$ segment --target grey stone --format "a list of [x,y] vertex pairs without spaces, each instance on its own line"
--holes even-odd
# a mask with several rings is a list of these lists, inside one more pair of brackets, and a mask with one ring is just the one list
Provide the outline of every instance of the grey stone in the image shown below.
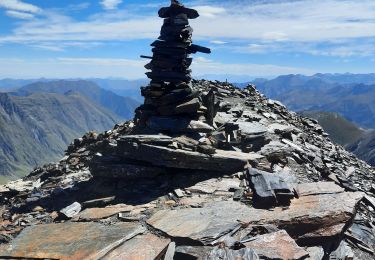
[[37,225],[26,228],[16,239],[9,244],[0,245],[0,258],[43,259],[101,259],[114,249],[126,241],[145,231],[143,227],[136,223],[121,223],[113,225],[105,225],[93,222],[89,223],[80,223],[68,222],[55,224]]
[[254,204],[258,207],[266,208],[280,204],[289,204],[291,199],[294,198],[294,193],[288,185],[277,173],[274,174],[250,168],[252,169],[248,169],[252,189],[255,191]]
[[231,232],[237,227],[239,220],[241,223],[258,224],[273,224],[285,230],[290,234],[297,237],[313,232],[319,229],[329,228],[347,222],[353,217],[353,213],[357,203],[362,199],[364,193],[352,193],[344,192],[336,194],[325,194],[314,196],[305,196],[291,201],[291,205],[287,209],[281,208],[276,208],[272,211],[261,209],[257,209],[246,206],[238,202],[230,201],[215,202],[209,203],[200,208],[187,208],[172,210],[163,210],[156,213],[146,222],[154,228],[160,230],[172,237],[187,238],[201,242],[206,245]]
[[67,218],[71,218],[78,214],[81,211],[82,207],[80,203],[76,202],[74,202],[74,203],[60,210],[60,213],[64,214]]
[[169,131],[173,133],[190,132],[195,132],[208,133],[214,131],[214,128],[207,124],[200,121],[193,120],[185,118],[177,117],[151,117],[146,123],[148,127],[154,130],[159,131]]
[[247,165],[249,163],[255,163],[263,157],[255,154],[247,154],[239,152],[231,151],[216,150],[216,153],[212,155],[203,154],[198,152],[187,151],[179,149],[173,149],[165,147],[142,144],[130,144],[127,142],[123,142],[119,141],[118,146],[118,150],[119,156],[129,159],[144,161],[156,166],[162,166],[172,168],[193,169],[213,171],[232,173],[243,170]]
[[257,236],[250,241],[243,244],[247,247],[251,248],[259,255],[261,259],[288,259],[292,260],[303,259],[308,256],[308,252],[306,252],[303,248],[299,247],[296,243],[288,234],[285,230],[281,230],[273,233]]

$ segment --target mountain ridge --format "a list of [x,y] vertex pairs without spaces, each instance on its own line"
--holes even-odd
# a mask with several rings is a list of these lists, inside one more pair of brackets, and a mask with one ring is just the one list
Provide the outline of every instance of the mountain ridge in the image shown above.
[[34,93],[27,96],[15,96],[5,93],[0,93],[0,124],[1,128],[0,135],[0,173],[7,178],[13,178],[18,177],[37,165],[51,161],[62,155],[68,144],[75,138],[90,130],[102,131],[120,120],[121,119],[104,108],[99,107],[91,101],[77,93],[62,94],[50,93]]

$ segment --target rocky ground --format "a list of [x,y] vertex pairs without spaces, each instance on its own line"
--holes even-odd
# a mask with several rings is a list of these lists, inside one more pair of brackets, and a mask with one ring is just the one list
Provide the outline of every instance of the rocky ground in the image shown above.
[[[159,118],[148,125],[148,131],[142,131],[132,122],[126,122],[103,134],[89,133],[72,143],[61,161],[38,168],[22,179],[0,187],[1,213],[0,258],[13,259],[249,259],[375,259],[375,170],[332,142],[316,121],[301,117],[289,111],[279,102],[267,99],[252,86],[240,89],[226,83],[206,81],[193,81],[193,88],[199,91],[199,99],[205,105],[206,115],[210,122],[191,121],[182,126],[176,122]],[[187,134],[181,135],[175,130],[182,127]],[[163,124],[164,130],[157,129]]]

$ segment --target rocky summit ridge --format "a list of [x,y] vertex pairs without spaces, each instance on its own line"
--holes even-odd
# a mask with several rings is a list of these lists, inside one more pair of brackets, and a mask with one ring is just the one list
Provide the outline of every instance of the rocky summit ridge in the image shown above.
[[1,208],[0,259],[230,259],[373,259],[375,250],[375,202],[374,169],[330,141],[329,137],[315,121],[288,111],[281,103],[265,98],[252,84],[240,90],[229,83],[191,80],[189,67],[191,63],[190,54],[196,51],[210,52],[207,48],[191,44],[192,31],[187,20],[197,18],[199,13],[173,0],[170,7],[163,8],[158,12],[164,22],[159,40],[155,42],[150,64],[146,65],[151,83],[141,90],[146,102],[136,110],[135,119],[115,126],[113,130],[100,134],[91,132],[76,140],[68,147],[65,157],[57,163],[38,168],[22,179],[0,187]]
[[111,130],[101,134],[89,133],[73,142],[60,162],[39,167],[23,179],[1,187],[2,213],[0,258],[67,259],[303,259],[373,259],[375,247],[374,226],[375,222],[374,169],[330,141],[329,137],[315,121],[290,112],[279,102],[267,99],[251,85],[242,90],[224,82],[192,81],[202,100],[208,95],[214,94],[215,108],[211,133],[201,133],[197,136],[198,130],[182,134],[171,131],[158,134],[138,134],[139,128],[131,121],[117,125]]

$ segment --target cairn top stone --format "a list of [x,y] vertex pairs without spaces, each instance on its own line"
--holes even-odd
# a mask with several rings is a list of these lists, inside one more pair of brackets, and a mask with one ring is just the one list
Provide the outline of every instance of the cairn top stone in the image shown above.
[[193,9],[187,8],[182,4],[179,1],[173,0],[171,1],[171,5],[168,7],[164,7],[159,10],[159,17],[164,18],[168,18],[174,16],[181,15],[179,14],[184,14],[186,15],[188,19],[194,19],[199,17],[199,15],[197,11]]

